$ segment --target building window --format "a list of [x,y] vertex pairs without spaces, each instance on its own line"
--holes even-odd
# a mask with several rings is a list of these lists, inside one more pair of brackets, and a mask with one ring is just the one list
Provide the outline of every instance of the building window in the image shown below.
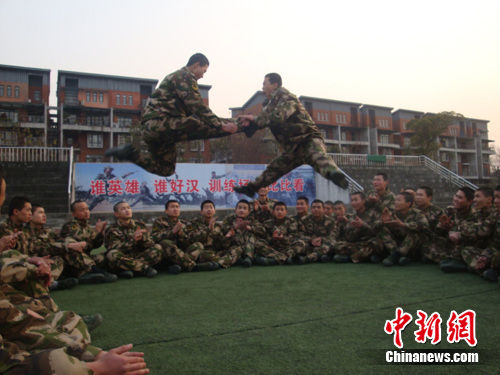
[[90,92],[86,92],[86,102],[89,103],[91,99],[90,98]]
[[408,130],[407,126],[407,122],[405,121],[403,121],[402,124],[402,129],[404,130]]
[[0,145],[5,146],[17,146],[17,133],[13,131],[9,131],[5,130],[7,131],[0,131]]
[[383,144],[389,144],[389,135],[385,134],[387,135],[382,134],[381,136],[380,134],[380,143]]
[[123,128],[127,128],[132,126],[132,118],[128,117],[118,117],[117,120],[118,127]]
[[118,134],[117,139],[117,146],[121,146],[130,143],[131,138],[130,135],[126,134]]
[[97,102],[97,94],[95,91],[93,94],[93,102]]
[[322,121],[327,122],[329,119],[329,114],[324,112],[317,112],[317,119],[318,121]]
[[73,138],[69,137],[66,139],[66,145],[70,147],[73,146]]
[[4,96],[4,85],[0,85],[0,96]]
[[447,162],[449,161],[449,157],[448,153],[441,153],[441,161],[443,162]]
[[18,122],[18,112],[14,111],[2,110],[0,110],[0,121],[8,121],[16,123]]
[[411,143],[411,138],[409,137],[404,137],[403,140],[403,144],[405,147],[409,147]]
[[381,119],[377,122],[379,122],[379,127],[382,128],[386,129],[389,128],[389,121],[386,119]]
[[202,140],[197,140],[193,141],[190,141],[190,151],[198,151],[203,152],[204,150],[204,141]]
[[347,122],[347,118],[345,114],[336,114],[336,123],[339,124],[346,124]]
[[15,94],[14,94],[17,99],[20,95],[20,90],[19,86],[15,86]]
[[133,99],[131,95],[129,95],[129,105],[132,106],[133,104]]
[[347,136],[346,132],[341,132],[341,139],[342,141],[346,141],[347,140]]
[[120,96],[118,93],[116,96],[116,105],[120,105]]
[[451,136],[455,136],[456,137],[458,133],[456,128],[449,128],[449,132]]
[[324,139],[326,140],[328,137],[327,138],[327,134],[326,130],[322,129],[320,129],[321,134]]
[[103,135],[101,134],[88,134],[87,137],[87,147],[90,148],[103,148]]
[[101,91],[99,94],[99,102],[102,103],[103,103],[103,94]]
[[40,101],[41,99],[41,92],[39,90],[35,90],[33,93],[33,99],[36,101]]
[[86,162],[91,163],[99,163],[103,161],[103,156],[101,155],[87,155],[86,158]]
[[12,88],[9,84],[7,87],[7,97],[11,97],[12,95]]

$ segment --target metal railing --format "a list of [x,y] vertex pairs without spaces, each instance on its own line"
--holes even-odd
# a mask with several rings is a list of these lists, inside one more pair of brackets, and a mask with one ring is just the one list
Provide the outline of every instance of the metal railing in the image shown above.
[[348,189],[351,193],[359,191],[364,191],[364,188],[359,184],[352,178],[343,170],[339,167],[339,170],[345,175],[349,185],[348,188]]
[[[478,188],[476,185],[439,164],[426,156],[410,156],[388,155],[345,154],[330,154],[336,163],[340,166],[378,167],[413,167],[422,166],[441,176],[445,180],[454,185],[460,187],[467,186],[475,190]],[[352,179],[348,176],[350,184]]]
[[0,162],[72,162],[73,158],[73,148],[31,147],[0,147]]

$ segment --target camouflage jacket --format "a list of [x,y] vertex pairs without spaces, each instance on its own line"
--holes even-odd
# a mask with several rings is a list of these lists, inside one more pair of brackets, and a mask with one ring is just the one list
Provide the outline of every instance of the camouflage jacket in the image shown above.
[[199,242],[203,244],[205,248],[219,249],[223,241],[224,234],[222,230],[222,224],[219,222],[215,222],[213,229],[210,229],[209,225],[203,217],[199,216],[193,220],[187,225],[186,230],[186,236],[189,243]]
[[[453,206],[449,206],[444,210],[444,214],[451,218],[451,227],[444,227],[439,222],[436,228],[436,232],[441,236],[448,238],[448,234],[450,231],[459,232],[461,233],[463,228],[468,226],[474,223],[474,219],[472,209],[470,208],[463,210],[456,210]],[[472,242],[470,245],[474,245]]]
[[389,188],[387,187],[385,192],[380,196],[378,196],[377,192],[373,190],[367,192],[366,194],[367,198],[370,195],[376,195],[380,198],[379,199],[376,203],[369,202],[368,199],[366,204],[367,208],[372,208],[376,209],[380,214],[386,206],[392,212],[394,212],[394,208],[395,194],[391,192]]
[[272,93],[270,98],[264,102],[264,106],[261,113],[255,119],[253,123],[259,128],[269,127],[272,133],[281,146],[288,152],[293,151],[298,144],[313,138],[323,138],[318,128],[311,117],[297,97],[282,86]]
[[471,220],[463,223],[461,227],[461,241],[465,244],[470,244],[482,249],[487,248],[493,238],[493,235],[495,231],[497,215],[496,211],[492,208],[484,208],[486,209],[472,211]]
[[[272,218],[264,222],[263,225],[266,231],[266,238],[265,238],[270,245],[276,248],[281,249],[285,248],[289,246],[296,240],[299,238],[299,226],[297,221],[288,216],[279,221],[275,218]],[[277,239],[273,238],[274,231],[278,231],[284,237],[281,239]]]
[[55,256],[62,255],[66,248],[65,243],[58,241],[58,237],[54,231],[50,228],[43,226],[40,228],[38,228],[33,225],[28,225],[24,228],[29,234],[30,239],[29,244],[28,255],[35,256]]
[[303,216],[295,215],[291,217],[291,218],[297,222],[299,232],[304,232],[303,221],[306,218],[311,215],[308,214],[308,215]]
[[379,228],[379,227],[384,225],[394,234],[397,236],[405,236],[410,233],[427,233],[429,224],[425,216],[418,210],[411,207],[405,215],[400,212],[395,212],[392,214],[394,218],[397,218],[407,225],[405,227],[401,227],[394,225],[387,225],[383,224],[381,219],[378,220],[375,225],[375,229]]
[[[155,245],[154,241],[151,239],[151,235],[147,230],[146,226],[143,222],[134,220],[132,219],[128,225],[123,225],[117,221],[108,228],[107,228],[105,236],[105,246],[108,252],[112,250],[118,250],[125,254],[131,254],[143,251]],[[134,238],[134,234],[139,229],[146,229],[146,232],[142,234],[142,239],[137,242]]]
[[24,350],[22,350],[15,344],[8,341],[4,340],[0,334],[0,372],[2,374],[12,367],[18,365],[31,355],[30,353]]
[[[348,222],[345,227],[345,234],[344,238],[346,241],[353,242],[366,241],[371,239],[375,237],[376,233],[374,229],[374,226],[380,216],[376,210],[372,209],[365,209],[362,213],[358,213],[348,214]],[[353,226],[351,223],[357,216],[364,222],[363,226],[358,228]]]
[[74,219],[64,224],[61,230],[60,235],[61,239],[67,244],[67,243],[84,241],[88,243],[84,251],[88,254],[93,249],[99,248],[103,244],[104,240],[104,236],[103,232],[97,233],[90,225],[88,221],[83,221]]
[[[177,218],[171,218],[167,215],[163,215],[163,216],[156,218],[153,223],[152,230],[152,237],[154,242],[158,243],[163,240],[167,239],[173,241],[178,245],[184,248],[190,244],[190,240],[187,235],[186,230],[189,223],[183,219]],[[179,220],[182,225],[181,229],[178,233],[173,233],[173,229]]]
[[22,232],[17,239],[16,246],[13,248],[24,254],[28,254],[29,250],[30,237],[25,225],[24,224],[16,225],[12,222],[10,218],[7,218],[4,222],[0,223],[0,237],[12,234],[16,232]]
[[236,214],[227,215],[223,221],[222,230],[224,235],[223,246],[226,247],[237,245],[243,246],[249,242],[255,243],[256,240],[265,238],[266,232],[264,226],[256,220],[249,217],[245,219],[250,227],[250,229],[235,229],[235,233],[231,238],[224,237],[232,227],[233,229],[237,219]]
[[195,116],[208,125],[215,128],[221,127],[222,123],[220,119],[216,116],[204,102],[201,96],[195,76],[189,71],[187,67],[184,67],[166,76],[151,96],[146,105],[143,116],[143,121],[154,119],[175,118]]
[[333,245],[337,237],[338,231],[336,220],[332,219],[331,217],[325,216],[322,219],[318,220],[312,215],[309,215],[303,219],[303,227],[304,231],[302,237],[302,239],[308,243],[314,238],[318,237],[322,238],[322,242],[329,245]]
[[[278,200],[267,198],[265,202],[261,202],[257,200],[252,201],[250,205],[251,209],[250,216],[255,219],[262,223],[272,218],[272,212],[274,205],[277,201]],[[269,210],[266,210],[268,211],[262,209],[261,204],[267,204]]]
[[495,224],[494,230],[490,244],[490,247],[496,250],[497,252],[500,251],[500,211],[497,211],[491,215],[493,215],[493,220]]

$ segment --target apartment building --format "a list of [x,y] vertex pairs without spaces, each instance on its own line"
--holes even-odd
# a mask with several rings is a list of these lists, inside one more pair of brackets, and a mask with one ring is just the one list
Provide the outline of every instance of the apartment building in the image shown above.
[[50,70],[18,66],[0,65],[0,146],[47,146],[48,113],[50,86]]

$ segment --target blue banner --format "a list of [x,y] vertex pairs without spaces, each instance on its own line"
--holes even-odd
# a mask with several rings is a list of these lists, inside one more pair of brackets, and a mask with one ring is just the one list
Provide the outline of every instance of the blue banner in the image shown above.
[[[127,201],[136,211],[163,211],[165,203],[172,199],[178,200],[184,210],[199,210],[202,201],[209,199],[213,201],[218,209],[230,209],[234,208],[238,200],[249,197],[234,192],[233,187],[246,184],[257,177],[265,169],[266,165],[260,164],[211,164],[183,163],[177,164],[176,173],[166,178],[149,173],[132,163],[75,163],[75,199],[85,200],[93,212],[111,212],[113,205],[120,201]],[[303,165],[286,174],[276,182],[270,186],[269,197],[282,201],[289,206],[295,206],[296,198],[303,195],[313,201],[316,192],[314,172],[310,166]]]

